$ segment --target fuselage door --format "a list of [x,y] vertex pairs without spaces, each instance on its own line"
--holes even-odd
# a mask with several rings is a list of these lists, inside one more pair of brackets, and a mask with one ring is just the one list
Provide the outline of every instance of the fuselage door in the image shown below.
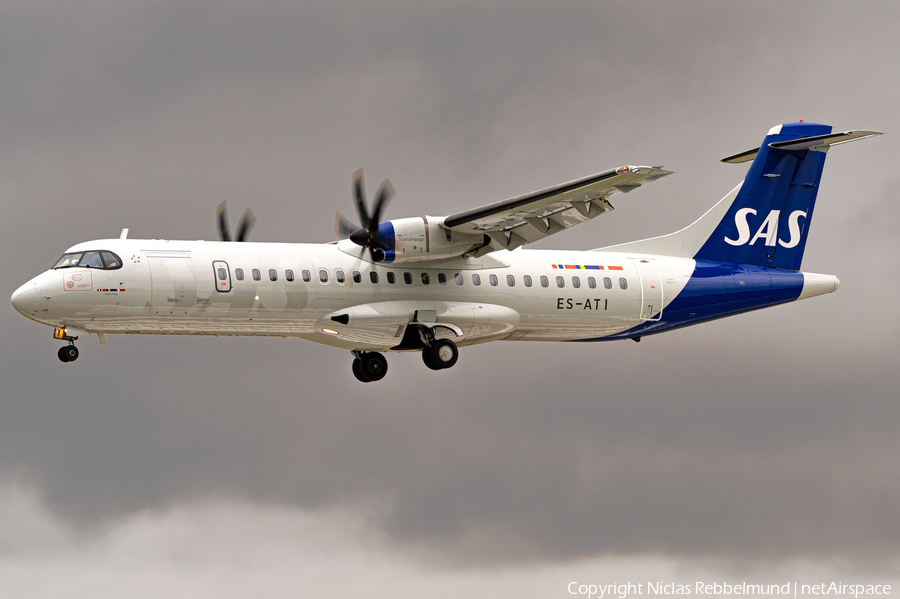
[[663,308],[663,288],[660,274],[654,263],[648,260],[633,260],[639,275],[642,297],[640,319],[647,321],[657,321],[661,319]]
[[151,314],[167,315],[185,315],[194,309],[196,297],[196,285],[191,257],[187,254],[167,253],[147,253],[150,269],[152,285],[151,300]]
[[213,266],[216,289],[219,292],[229,292],[232,288],[230,269],[228,265],[225,261],[213,261]]

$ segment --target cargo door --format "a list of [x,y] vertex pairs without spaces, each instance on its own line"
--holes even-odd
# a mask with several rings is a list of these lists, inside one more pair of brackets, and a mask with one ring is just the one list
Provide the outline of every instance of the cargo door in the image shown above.
[[189,255],[154,255],[148,253],[152,285],[150,315],[185,315],[194,309],[196,298],[196,285],[193,265]]

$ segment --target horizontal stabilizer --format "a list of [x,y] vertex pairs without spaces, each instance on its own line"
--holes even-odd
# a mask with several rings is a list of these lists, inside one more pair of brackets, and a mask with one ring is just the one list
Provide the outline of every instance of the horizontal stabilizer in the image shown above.
[[[798,151],[802,150],[825,151],[829,146],[841,144],[884,134],[878,131],[858,130],[815,136],[769,144],[770,148],[791,151]],[[747,162],[754,159],[760,148],[756,148],[722,159],[721,162],[733,164]]]

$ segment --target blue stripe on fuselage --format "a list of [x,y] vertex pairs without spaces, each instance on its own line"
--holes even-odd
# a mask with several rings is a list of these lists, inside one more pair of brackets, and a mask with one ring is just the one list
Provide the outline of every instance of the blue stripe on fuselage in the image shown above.
[[697,260],[695,268],[686,286],[672,302],[664,308],[662,318],[658,321],[648,321],[626,331],[605,337],[583,340],[593,341],[629,338],[656,333],[796,300],[803,290],[804,278],[802,272],[775,269],[743,264]]

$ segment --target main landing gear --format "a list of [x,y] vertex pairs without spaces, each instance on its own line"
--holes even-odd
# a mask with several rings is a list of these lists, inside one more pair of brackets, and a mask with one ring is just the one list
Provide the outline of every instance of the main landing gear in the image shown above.
[[458,361],[458,350],[456,344],[452,341],[448,339],[442,339],[433,342],[429,347],[427,346],[422,349],[422,355],[423,361],[427,367],[433,370],[439,370],[452,367]]
[[[387,361],[383,354],[376,352],[367,352],[355,350],[351,352],[354,357],[352,364],[352,371],[357,380],[368,383],[381,380],[386,375],[388,367]],[[430,346],[425,346],[421,351],[423,361],[427,367],[433,370],[440,370],[452,367],[457,362],[459,353],[456,344],[448,339],[434,340]]]
[[383,354],[376,352],[365,352],[353,351],[354,359],[352,365],[352,370],[357,379],[362,382],[373,382],[381,380],[386,375],[388,367],[387,361]]

